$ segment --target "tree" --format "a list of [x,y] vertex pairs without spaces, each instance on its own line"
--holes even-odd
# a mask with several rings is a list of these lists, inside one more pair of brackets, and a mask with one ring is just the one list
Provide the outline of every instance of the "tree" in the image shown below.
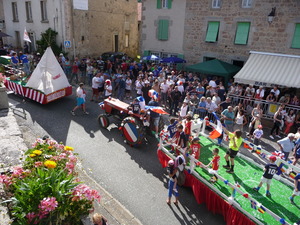
[[36,41],[37,45],[38,45],[38,49],[37,51],[42,55],[46,49],[46,48],[50,46],[52,49],[55,55],[60,55],[58,54],[62,53],[62,46],[58,46],[56,42],[56,37],[58,33],[50,28],[43,33],[41,33],[41,39]]

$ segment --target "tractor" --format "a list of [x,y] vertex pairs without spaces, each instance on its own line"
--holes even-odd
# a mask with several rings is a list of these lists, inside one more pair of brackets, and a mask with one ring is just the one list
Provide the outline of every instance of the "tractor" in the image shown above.
[[[99,115],[98,120],[100,127],[106,129],[110,124],[110,116],[118,120],[116,121],[121,121],[121,123],[116,123],[119,129],[122,133],[127,143],[131,146],[136,146],[142,144],[145,139],[145,135],[147,130],[151,133],[151,126],[147,125],[146,115],[136,114],[132,112],[129,108],[129,104],[119,100],[115,98],[109,97],[98,105],[106,112]],[[163,130],[164,126],[163,118],[161,116],[159,124],[159,131]]]

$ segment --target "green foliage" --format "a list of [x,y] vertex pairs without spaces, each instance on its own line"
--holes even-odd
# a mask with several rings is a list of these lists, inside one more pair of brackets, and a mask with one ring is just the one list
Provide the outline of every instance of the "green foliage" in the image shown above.
[[62,53],[62,46],[58,46],[56,42],[56,37],[58,33],[50,28],[49,28],[43,33],[41,33],[41,39],[36,41],[38,47],[37,51],[42,55],[46,49],[47,47],[51,46],[52,49],[55,55],[60,55],[58,54]]

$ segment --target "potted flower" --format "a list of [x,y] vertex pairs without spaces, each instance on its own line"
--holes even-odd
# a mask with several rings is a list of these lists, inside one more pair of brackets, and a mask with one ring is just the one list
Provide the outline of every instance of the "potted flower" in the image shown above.
[[4,109],[8,108],[8,99],[5,85],[4,84],[6,80],[6,78],[1,72],[0,74],[0,109]]

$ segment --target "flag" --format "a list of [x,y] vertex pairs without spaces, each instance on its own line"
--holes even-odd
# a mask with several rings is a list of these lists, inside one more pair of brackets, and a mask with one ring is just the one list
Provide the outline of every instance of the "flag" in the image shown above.
[[257,207],[257,202],[250,200],[251,204],[251,208],[255,209],[256,211]]
[[292,171],[289,173],[289,175],[293,180],[295,178],[296,174],[296,172]]
[[261,153],[260,155],[262,158],[266,158],[266,154],[265,153]]
[[261,154],[261,149],[257,148],[256,151],[257,154]]
[[145,109],[149,109],[154,112],[161,114],[165,114],[168,115],[170,114],[166,112],[162,107],[158,106],[145,106]]
[[244,144],[244,148],[246,148],[250,150],[252,150],[252,149],[245,141]]
[[31,41],[29,37],[27,30],[26,32],[26,27],[24,30],[24,35],[23,40],[31,43]]
[[220,121],[220,120],[217,115],[213,112],[212,114],[213,114],[217,121],[217,125],[212,132],[210,132],[209,138],[214,139],[215,139],[221,136],[222,132],[222,125]]
[[261,204],[258,209],[259,212],[263,214],[267,211],[266,210]]

